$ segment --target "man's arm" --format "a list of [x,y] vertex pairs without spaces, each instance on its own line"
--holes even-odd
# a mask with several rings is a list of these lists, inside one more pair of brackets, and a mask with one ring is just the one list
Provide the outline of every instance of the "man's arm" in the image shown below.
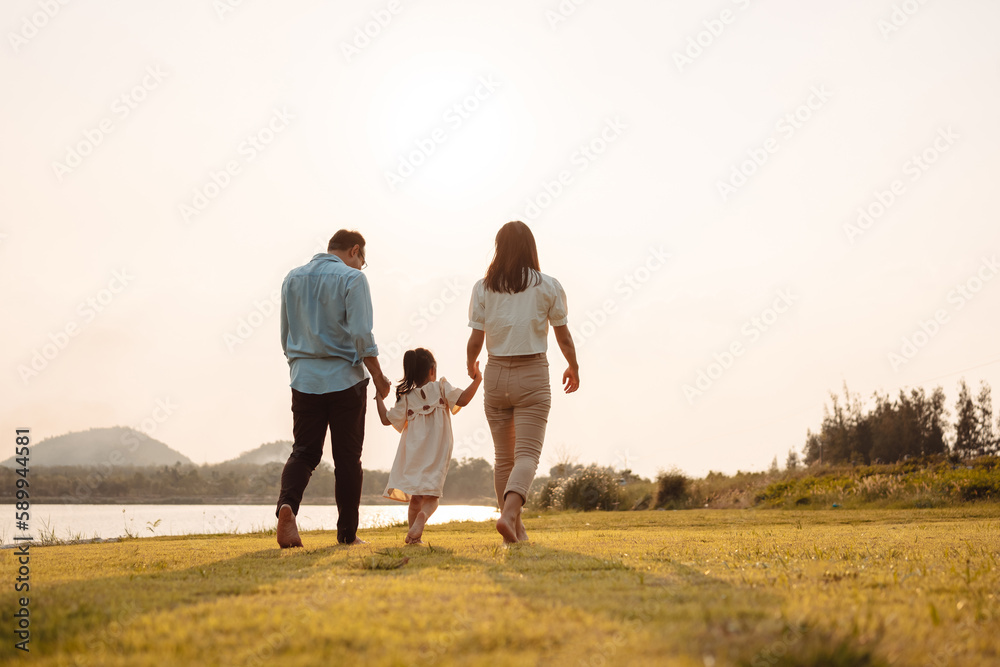
[[280,332],[282,349],[287,359],[287,341],[289,330],[289,322],[286,307],[285,284],[283,283],[281,291],[280,310]]
[[379,396],[385,398],[389,394],[391,382],[383,373],[377,358],[378,350],[372,333],[373,325],[373,312],[367,280],[359,271],[356,278],[349,283],[346,294],[346,311],[347,327],[355,347],[356,358],[355,365],[363,363],[371,375]]
[[383,399],[388,396],[391,388],[391,381],[383,374],[377,357],[364,357],[363,362],[373,378],[378,396]]

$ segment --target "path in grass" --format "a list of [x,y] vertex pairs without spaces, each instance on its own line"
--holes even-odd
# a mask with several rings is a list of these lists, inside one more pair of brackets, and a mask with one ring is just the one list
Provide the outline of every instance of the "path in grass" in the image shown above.
[[[402,547],[404,528],[365,531],[370,546],[337,546],[334,533],[305,533],[305,549],[277,550],[272,534],[150,538],[111,543],[31,548],[31,662],[42,665],[164,665],[168,664],[313,665],[337,657],[335,664],[392,665],[636,665],[809,665],[825,655],[835,664],[969,665],[1000,664],[1000,507],[988,505],[959,510],[741,511],[630,512],[545,515],[525,520],[534,543],[503,550],[490,524],[464,523],[430,527],[424,535],[431,547]],[[4,581],[13,582],[17,566],[13,550],[0,551]],[[0,595],[8,628],[17,599],[10,585]],[[16,653],[7,629],[0,657]]]

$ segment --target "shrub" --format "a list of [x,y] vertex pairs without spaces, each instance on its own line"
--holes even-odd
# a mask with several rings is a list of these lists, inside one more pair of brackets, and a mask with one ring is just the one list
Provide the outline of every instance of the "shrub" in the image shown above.
[[556,507],[555,502],[556,493],[564,479],[546,479],[538,491],[531,491],[529,499],[529,505],[541,509],[550,509]]
[[651,481],[641,481],[637,482],[630,482],[620,486],[619,495],[619,510],[639,510],[652,509],[655,505],[655,500],[657,484]]
[[559,488],[553,492],[553,505],[559,509],[571,509],[587,511],[598,509],[605,510],[615,510],[620,502],[619,475],[609,468],[603,468],[592,465],[577,472],[571,477],[563,481]]
[[672,472],[661,473],[657,479],[656,504],[657,507],[674,506],[684,503],[687,499],[687,494],[689,481],[688,478],[678,471],[670,471]]

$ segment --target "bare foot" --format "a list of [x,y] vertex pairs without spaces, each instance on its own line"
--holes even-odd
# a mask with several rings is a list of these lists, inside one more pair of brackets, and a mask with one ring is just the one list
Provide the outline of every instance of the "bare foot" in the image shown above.
[[428,518],[427,514],[423,511],[419,511],[416,515],[412,524],[408,531],[406,539],[408,544],[420,541],[425,524]]
[[280,548],[303,547],[298,531],[295,516],[289,504],[283,504],[279,510],[276,532],[277,540]]
[[520,516],[519,516],[516,522],[515,528],[516,536],[518,542],[528,542],[529,538],[522,520]]
[[518,542],[518,539],[515,525],[515,521],[502,514],[496,523],[496,528],[503,538],[505,544],[510,544]]

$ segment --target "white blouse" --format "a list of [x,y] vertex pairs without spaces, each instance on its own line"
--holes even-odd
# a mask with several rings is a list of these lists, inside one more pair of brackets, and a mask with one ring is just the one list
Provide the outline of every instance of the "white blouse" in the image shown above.
[[540,282],[519,293],[496,293],[485,288],[484,279],[480,279],[474,286],[470,303],[469,327],[485,331],[485,342],[488,353],[495,356],[512,356],[542,353],[547,351],[548,326],[563,326],[568,322],[565,290],[557,280],[543,273],[535,272],[542,278]]

